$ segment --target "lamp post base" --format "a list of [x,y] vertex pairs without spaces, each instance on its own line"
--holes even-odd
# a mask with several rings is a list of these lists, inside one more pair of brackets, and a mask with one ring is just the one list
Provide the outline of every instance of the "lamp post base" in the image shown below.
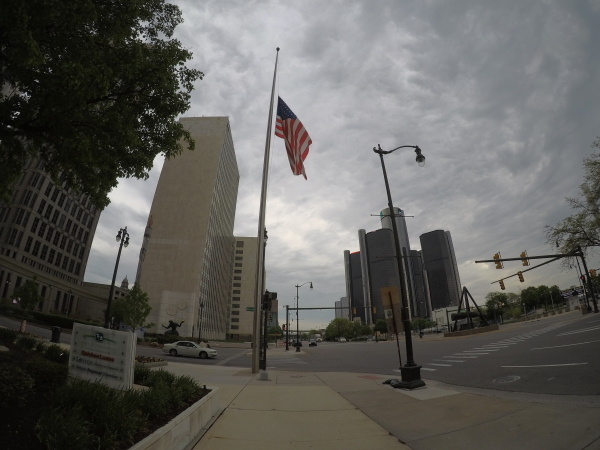
[[399,380],[392,386],[395,388],[412,390],[413,389],[425,386],[425,382],[421,378],[420,374],[420,370],[422,366],[414,365],[416,366],[406,366],[406,365],[400,368],[401,376],[401,380]]

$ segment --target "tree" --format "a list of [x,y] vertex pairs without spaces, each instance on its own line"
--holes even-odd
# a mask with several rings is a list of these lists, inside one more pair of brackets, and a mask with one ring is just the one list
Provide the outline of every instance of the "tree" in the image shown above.
[[[547,243],[552,244],[562,253],[570,253],[576,251],[579,245],[585,253],[600,245],[600,155],[594,153],[588,158],[583,159],[585,172],[584,181],[580,186],[580,196],[576,198],[566,198],[569,206],[577,212],[551,227],[545,226]],[[565,258],[562,263],[566,268],[573,263],[573,258]],[[600,138],[593,143],[592,147],[600,148]]]
[[38,285],[36,282],[36,277],[34,277],[33,280],[27,280],[24,284],[20,286],[15,289],[13,294],[13,298],[17,300],[17,303],[22,310],[24,320],[25,316],[25,312],[33,310],[38,303],[43,300],[42,296],[38,293]]
[[342,318],[337,318],[332,320],[329,324],[326,329],[326,335],[327,339],[333,339],[341,337],[349,337],[352,331],[353,325],[348,319]]
[[161,154],[169,158],[182,152],[181,141],[192,151],[195,145],[190,135],[176,119],[189,108],[190,93],[196,80],[203,77],[202,73],[184,65],[192,56],[173,36],[174,28],[182,22],[181,10],[163,0],[85,0],[74,2],[66,0],[3,0],[0,4],[0,71],[2,75],[0,103],[0,141],[3,147],[0,157],[0,198],[6,199],[28,160],[38,158],[45,162],[45,169],[54,179],[88,195],[97,207],[102,208],[110,203],[107,195],[121,177],[147,178],[156,155]]
[[147,318],[152,310],[151,306],[148,303],[148,295],[140,289],[139,284],[136,283],[126,296],[116,299],[113,304],[113,311],[116,319],[129,327],[132,332],[142,327],[151,327],[154,323],[145,323]]
[[387,333],[387,324],[385,320],[381,319],[378,319],[375,324],[374,331],[378,331],[381,333]]
[[487,310],[487,315],[488,319],[497,320],[498,318],[503,322],[503,314],[505,310],[508,306],[508,294],[504,293],[496,292],[490,292],[485,296],[486,302],[485,306]]

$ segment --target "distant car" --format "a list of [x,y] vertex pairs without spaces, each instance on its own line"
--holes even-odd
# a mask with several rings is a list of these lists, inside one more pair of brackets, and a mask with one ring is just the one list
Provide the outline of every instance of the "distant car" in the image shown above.
[[322,337],[321,339],[320,337],[315,340],[318,342],[322,342]]
[[339,340],[339,342],[347,342],[346,338],[342,337],[340,337]]
[[309,342],[309,346],[317,346],[317,341],[314,339],[310,339]]
[[208,344],[200,344],[190,341],[179,341],[169,344],[164,344],[163,352],[170,354],[172,356],[196,356],[202,359],[213,358],[217,358],[217,351],[208,347]]

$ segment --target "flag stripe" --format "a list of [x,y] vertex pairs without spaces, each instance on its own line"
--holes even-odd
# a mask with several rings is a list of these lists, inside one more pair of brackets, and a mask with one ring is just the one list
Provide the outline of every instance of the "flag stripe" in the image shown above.
[[301,122],[280,97],[278,103],[276,122],[275,135],[280,138],[284,139],[285,144],[291,169],[294,175],[303,175],[307,179],[303,164],[309,152],[312,141],[308,133]]

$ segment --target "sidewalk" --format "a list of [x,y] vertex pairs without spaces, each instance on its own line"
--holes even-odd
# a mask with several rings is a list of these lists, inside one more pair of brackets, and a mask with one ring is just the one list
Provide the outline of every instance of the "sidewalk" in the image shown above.
[[[374,450],[383,449],[442,449],[446,450],[474,448],[489,449],[600,449],[600,396],[587,397],[535,395],[456,387],[426,380],[427,386],[413,391],[399,390],[382,384],[389,376],[374,374],[337,373],[311,373],[267,370],[268,380],[260,380],[260,374],[251,374],[249,369],[170,363],[165,369],[180,375],[189,375],[206,385],[218,387],[222,412],[210,425],[193,450],[314,449]],[[270,351],[270,357],[277,357],[278,349]]]

